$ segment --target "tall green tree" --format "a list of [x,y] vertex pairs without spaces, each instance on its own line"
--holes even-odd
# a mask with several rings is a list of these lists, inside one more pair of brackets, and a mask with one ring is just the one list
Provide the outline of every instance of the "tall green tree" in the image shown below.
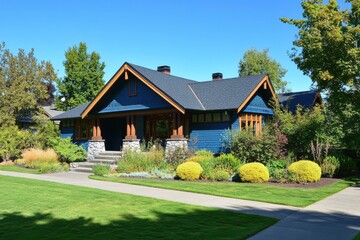
[[280,63],[270,57],[268,53],[269,49],[265,49],[261,52],[256,49],[250,49],[245,52],[242,59],[240,60],[239,67],[239,77],[244,76],[256,74],[268,74],[274,87],[275,91],[280,92],[285,92],[286,88],[287,82],[283,80],[283,78],[287,71],[282,67]]
[[66,60],[64,62],[65,72],[66,76],[57,82],[59,94],[56,104],[58,109],[66,110],[75,107],[93,99],[104,85],[104,80],[103,80],[105,64],[104,62],[100,62],[100,56],[97,52],[87,53],[87,47],[86,43],[80,42],[79,46],[74,46],[68,49],[65,53]]
[[351,5],[350,9],[341,10],[336,0],[330,0],[325,3],[321,0],[307,0],[302,2],[303,14],[304,19],[296,19],[282,18],[281,20],[298,28],[299,32],[297,38],[293,43],[294,47],[290,55],[291,59],[297,64],[298,68],[311,78],[314,83],[321,89],[326,90],[329,94],[328,100],[330,108],[339,116],[344,126],[345,137],[344,138],[344,144],[348,147],[360,149],[360,105],[360,24],[360,0],[347,0]]
[[5,43],[0,44],[0,45],[0,126],[7,125],[14,125],[17,119],[26,116],[32,116],[41,111],[39,104],[40,103],[49,97],[47,93],[47,89],[46,85],[50,83],[56,79],[56,75],[50,62],[43,61],[39,62],[35,56],[33,48],[28,54],[22,49],[20,49],[17,55],[12,54],[9,49],[5,49]]

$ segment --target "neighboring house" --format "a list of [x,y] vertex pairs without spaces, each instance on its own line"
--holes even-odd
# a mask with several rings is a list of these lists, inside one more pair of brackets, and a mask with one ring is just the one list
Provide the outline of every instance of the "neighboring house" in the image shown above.
[[184,144],[197,149],[206,149],[219,154],[223,149],[223,143],[229,130],[250,129],[257,135],[261,135],[265,118],[274,115],[269,103],[271,99],[275,99],[275,94],[271,83],[267,75],[255,75],[237,78],[222,79],[222,73],[213,73],[213,80],[204,82],[198,82],[170,75],[170,66],[159,66],[157,71],[125,62],[106,85],[92,101],[72,109],[51,119],[60,121],[61,137],[71,137],[73,141],[85,147],[88,151],[90,159],[98,152],[106,150],[120,150],[127,147],[139,148],[139,140],[161,139],[165,141],[167,150]]
[[311,109],[317,104],[321,105],[323,102],[322,98],[320,94],[317,90],[309,90],[311,91],[294,92],[288,93],[278,94],[278,100],[280,104],[284,106],[287,110],[293,113],[295,113],[298,105],[302,106],[305,109]]
[[[32,126],[34,125],[34,121],[32,119],[31,113],[28,111],[27,115],[17,118],[17,125],[22,129],[28,129]],[[45,116],[49,118],[50,119],[64,113],[63,111],[59,111],[54,109],[50,106],[42,106]],[[59,121],[53,121],[57,124],[59,124]]]

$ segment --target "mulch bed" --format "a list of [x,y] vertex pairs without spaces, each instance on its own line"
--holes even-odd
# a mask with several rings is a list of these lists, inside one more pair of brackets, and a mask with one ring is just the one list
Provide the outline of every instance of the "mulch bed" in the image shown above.
[[342,179],[330,178],[321,178],[318,182],[310,183],[286,183],[272,182],[268,182],[264,184],[282,187],[297,188],[314,188],[321,187],[325,186],[330,185],[337,182],[341,180]]

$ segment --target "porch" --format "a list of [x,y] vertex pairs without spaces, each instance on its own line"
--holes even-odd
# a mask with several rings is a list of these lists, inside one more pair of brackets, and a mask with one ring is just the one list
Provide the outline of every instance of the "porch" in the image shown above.
[[[130,149],[133,151],[140,151],[140,144],[146,142],[153,140],[160,140],[162,145],[166,147],[166,151],[177,146],[181,143],[181,146],[187,145],[187,138],[189,130],[189,118],[185,115],[178,112],[170,111],[153,111],[151,112],[139,112],[132,114],[111,114],[98,116],[92,119],[80,120],[75,125],[75,136],[78,135],[86,131],[89,136],[88,155],[88,159],[94,159],[95,156],[101,152],[108,151],[122,151],[126,149]],[[82,124],[83,121],[88,122],[88,124]]]

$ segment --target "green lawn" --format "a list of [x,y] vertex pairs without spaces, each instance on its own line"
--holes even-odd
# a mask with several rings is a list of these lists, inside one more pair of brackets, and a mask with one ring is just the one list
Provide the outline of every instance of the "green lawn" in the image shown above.
[[360,240],[360,232],[352,239],[355,240]]
[[19,172],[23,173],[40,174],[39,170],[35,169],[33,169],[21,167],[14,165],[0,165],[0,170],[5,171]]
[[68,185],[35,180],[4,176],[0,176],[1,193],[0,216],[0,239],[118,239],[244,239],[275,223],[277,220],[270,218],[190,205],[155,199]]
[[317,188],[290,188],[273,186],[265,184],[256,184],[227,182],[198,182],[176,181],[153,180],[149,179],[123,178],[109,177],[90,176],[92,179],[116,182],[154,187],[177,190],[207,194],[220,196],[234,198],[258,201],[301,207],[307,206],[350,186],[355,182],[342,180],[334,184],[328,186]]

